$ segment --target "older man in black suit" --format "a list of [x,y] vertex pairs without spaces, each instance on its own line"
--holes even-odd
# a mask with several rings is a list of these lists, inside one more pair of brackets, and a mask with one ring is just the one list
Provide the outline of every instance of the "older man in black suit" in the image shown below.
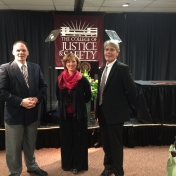
[[100,176],[110,176],[113,172],[115,176],[124,176],[123,165],[123,128],[124,122],[129,120],[130,117],[129,112],[129,104],[133,102],[136,96],[136,89],[135,84],[133,80],[128,66],[116,60],[120,51],[119,44],[112,40],[109,40],[104,43],[104,56],[107,64],[100,69],[99,78],[99,89],[97,101],[96,116],[98,120],[100,127],[100,131],[103,149],[105,154],[104,159],[104,169]]
[[25,161],[27,168],[27,172],[32,174],[44,176],[48,175],[46,172],[39,168],[38,164],[35,162],[35,158],[34,153],[37,134],[38,106],[39,102],[42,100],[46,93],[47,86],[44,80],[44,78],[39,66],[39,65],[32,63],[26,61],[27,57],[29,53],[26,43],[22,41],[18,41],[14,43],[12,53],[14,56],[14,61],[4,64],[0,66],[0,99],[5,102],[4,115],[5,125],[6,147],[6,160],[9,171],[9,176],[20,176],[22,169],[22,154],[21,150],[23,149],[24,153]]

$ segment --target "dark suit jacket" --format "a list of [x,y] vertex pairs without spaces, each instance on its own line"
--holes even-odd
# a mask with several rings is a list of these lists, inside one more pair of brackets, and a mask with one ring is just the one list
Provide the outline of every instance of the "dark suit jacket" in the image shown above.
[[40,102],[45,95],[46,93],[47,86],[44,80],[44,78],[39,66],[39,65],[33,63],[27,62],[28,69],[29,85],[29,89],[26,84],[23,76],[16,62],[14,61],[1,65],[0,68],[0,99],[4,101],[5,102],[4,113],[4,119],[7,124],[12,125],[24,124],[24,125],[33,123],[33,122],[37,121],[38,115],[38,106],[35,107],[31,109],[27,109],[21,106],[20,105],[23,98],[32,97],[37,97],[39,101]]
[[[130,117],[129,112],[129,104],[133,103],[136,97],[136,87],[130,72],[130,70],[128,66],[118,61],[116,61],[113,65],[110,72],[104,89],[103,96],[103,100],[102,109],[105,116],[106,122],[109,124],[115,124],[124,122],[129,120]],[[98,107],[99,98],[98,97],[97,100],[97,108],[96,115],[100,122],[101,120],[98,111],[99,105]],[[99,85],[100,83],[102,74],[105,67],[104,65],[100,70],[99,77]],[[97,96],[99,97],[99,91]]]

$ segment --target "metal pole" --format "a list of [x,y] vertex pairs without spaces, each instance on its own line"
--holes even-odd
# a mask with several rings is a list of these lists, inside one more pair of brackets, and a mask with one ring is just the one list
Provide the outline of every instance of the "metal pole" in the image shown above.
[[52,110],[52,96],[51,83],[51,64],[50,51],[50,42],[48,42],[49,52],[49,58],[48,56],[49,62],[49,68],[48,66],[49,70],[49,93],[50,101],[49,99],[50,103],[50,114]]

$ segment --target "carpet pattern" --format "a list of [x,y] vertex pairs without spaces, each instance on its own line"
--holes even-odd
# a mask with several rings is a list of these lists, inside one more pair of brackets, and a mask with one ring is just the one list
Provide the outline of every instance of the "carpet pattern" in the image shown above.
[[[145,147],[141,147],[129,148],[124,147],[124,168],[125,176],[166,176],[166,166],[169,155],[169,146],[149,146]],[[35,152],[36,160],[39,166],[43,169],[48,172],[49,176],[73,176],[72,172],[68,171],[67,172],[62,170],[61,167],[61,160],[60,149],[50,148],[42,148],[44,149],[36,150]],[[102,148],[90,148],[89,150],[88,148],[89,156],[89,170],[84,172],[80,172],[76,175],[83,176],[99,176],[102,171],[104,168],[102,162],[103,164],[103,158],[104,154]],[[8,173],[8,171],[5,160],[5,151],[0,151],[0,176],[6,176]],[[29,176],[29,175],[26,171],[26,167],[23,159],[23,171],[21,175],[22,176]]]

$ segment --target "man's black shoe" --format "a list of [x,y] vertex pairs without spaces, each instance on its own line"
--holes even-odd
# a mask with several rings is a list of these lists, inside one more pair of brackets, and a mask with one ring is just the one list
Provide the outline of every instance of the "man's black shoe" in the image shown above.
[[28,173],[34,174],[38,176],[47,176],[49,174],[47,172],[43,170],[38,167],[37,169],[33,171],[27,170]]
[[110,170],[105,169],[101,174],[100,176],[110,176],[113,172],[114,171]]

